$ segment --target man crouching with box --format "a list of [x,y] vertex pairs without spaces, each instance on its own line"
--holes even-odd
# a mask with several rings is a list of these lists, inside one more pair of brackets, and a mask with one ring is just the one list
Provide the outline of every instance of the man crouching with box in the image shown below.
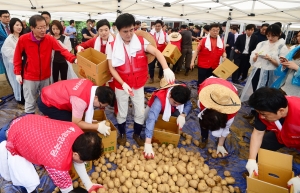
[[0,129],[0,176],[8,181],[12,181],[13,185],[26,187],[27,192],[35,192],[36,187],[40,184],[39,177],[33,165],[35,164],[44,166],[55,185],[59,188],[62,193],[77,192],[73,187],[72,180],[69,173],[73,162],[75,169],[82,181],[85,187],[89,192],[103,187],[98,184],[93,184],[87,174],[84,162],[94,160],[99,158],[103,152],[102,144],[102,140],[97,133],[91,132],[84,133],[75,123],[60,121],[51,119],[38,115],[26,115],[13,120],[8,124]]
[[168,122],[171,116],[177,117],[177,124],[180,130],[182,130],[182,128],[185,123],[185,119],[192,107],[190,100],[191,91],[184,85],[179,84],[175,84],[171,85],[167,83],[167,81],[163,78],[160,83],[161,88],[153,93],[149,101],[145,111],[146,125],[145,133],[146,137],[144,149],[144,154],[145,158],[154,158],[154,154],[151,142],[153,134],[154,127],[159,115],[159,114],[163,114],[162,119],[167,122]]
[[[250,178],[254,172],[255,175],[259,175],[256,160],[257,155],[260,148],[269,150],[276,151],[283,147],[296,148],[299,152],[300,148],[300,121],[299,117],[300,109],[300,98],[295,96],[285,96],[283,92],[278,89],[263,87],[255,91],[249,98],[249,105],[256,110],[257,114],[255,118],[255,126],[251,136],[249,154],[249,158],[246,167],[249,173]],[[288,185],[294,185],[294,192],[300,192],[300,178],[298,176],[291,179],[288,183]],[[267,129],[270,132],[266,132]]]

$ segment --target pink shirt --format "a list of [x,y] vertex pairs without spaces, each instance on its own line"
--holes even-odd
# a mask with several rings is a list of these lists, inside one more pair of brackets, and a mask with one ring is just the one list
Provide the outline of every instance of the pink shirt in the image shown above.
[[82,118],[86,108],[87,108],[88,104],[83,100],[78,97],[74,96],[71,96],[70,98],[70,102],[72,105],[72,116],[74,116],[76,118]]

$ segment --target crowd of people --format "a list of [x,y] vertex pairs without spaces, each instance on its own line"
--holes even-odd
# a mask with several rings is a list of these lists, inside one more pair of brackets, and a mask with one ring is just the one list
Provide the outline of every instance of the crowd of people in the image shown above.
[[[23,105],[26,115],[16,118],[0,129],[0,151],[19,160],[19,166],[27,162],[44,165],[54,183],[63,192],[74,192],[68,172],[73,162],[75,168],[86,188],[90,191],[101,187],[101,185],[93,184],[85,171],[84,162],[99,158],[103,152],[102,141],[97,132],[106,136],[110,134],[110,128],[104,120],[97,124],[93,123],[94,108],[103,109],[108,106],[114,107],[119,135],[116,142],[120,145],[125,145],[127,140],[126,124],[130,97],[134,110],[133,138],[139,146],[144,146],[144,156],[148,159],[153,159],[155,154],[152,148],[152,140],[155,123],[161,113],[163,121],[169,122],[171,116],[175,116],[180,130],[184,127],[187,117],[192,109],[190,89],[184,84],[175,84],[175,76],[184,64],[186,76],[193,67],[197,58],[198,76],[198,107],[200,111],[198,118],[201,133],[200,148],[205,148],[208,142],[209,130],[214,137],[218,138],[217,151],[225,157],[228,153],[224,144],[234,120],[243,102],[247,100],[253,111],[244,118],[254,118],[254,127],[250,143],[249,158],[246,167],[251,178],[253,172],[258,175],[257,156],[259,148],[275,151],[282,147],[300,149],[300,121],[295,117],[299,114],[300,58],[300,46],[296,46],[289,50],[285,43],[280,23],[263,24],[259,31],[255,32],[256,26],[252,24],[247,25],[245,31],[239,35],[237,27],[231,27],[230,32],[226,31],[226,22],[221,24],[213,23],[202,27],[196,26],[192,29],[185,25],[180,25],[180,30],[170,29],[160,20],[155,21],[154,26],[150,31],[146,23],[136,21],[133,15],[126,13],[119,15],[112,25],[105,18],[96,22],[90,19],[86,20],[86,27],[81,32],[83,38],[80,44],[76,41],[77,32],[74,19],[70,21],[70,25],[65,27],[63,22],[51,19],[51,14],[47,12],[32,16],[29,20],[29,27],[17,18],[10,18],[9,11],[1,10],[0,41],[0,71],[6,75],[18,104]],[[78,78],[73,69],[72,64],[77,63],[76,54],[88,48],[92,48],[107,55],[108,67],[113,78],[108,82],[109,86],[101,85],[96,86],[90,80]],[[213,76],[213,70],[227,58],[231,60],[240,68],[232,75],[232,82]],[[144,87],[147,81],[154,83],[154,69],[157,63],[159,70],[160,89],[156,90],[144,109]],[[171,70],[162,53],[168,44],[173,44],[181,51],[182,55]],[[6,167],[8,163],[0,159],[0,176],[5,179],[12,179],[11,174],[27,178],[12,167]],[[30,192],[34,191],[37,182],[24,180],[23,186]],[[243,81],[247,81],[240,97],[233,83],[237,84]],[[36,104],[41,113],[49,118],[35,114]],[[146,53],[150,53],[155,59],[149,63]],[[193,50],[192,41],[198,42],[197,48]],[[299,185],[297,176],[292,182]],[[145,139],[140,135],[145,128]],[[300,31],[296,36],[300,44]],[[226,33],[228,38],[224,44]],[[36,140],[28,141],[28,137]],[[250,66],[252,71],[248,75]],[[74,54],[70,52],[73,48]]]

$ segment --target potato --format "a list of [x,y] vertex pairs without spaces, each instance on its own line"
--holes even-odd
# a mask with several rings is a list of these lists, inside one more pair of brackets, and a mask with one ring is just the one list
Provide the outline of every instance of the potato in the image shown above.
[[225,178],[226,177],[230,177],[231,175],[231,173],[229,171],[225,170],[224,173]]
[[140,186],[141,182],[141,180],[139,179],[134,179],[133,182],[133,186],[138,187]]
[[158,175],[155,179],[155,181],[157,184],[161,184],[161,179]]
[[176,167],[179,173],[183,174],[184,176],[187,172],[187,171],[185,167],[181,164],[178,164]]
[[152,166],[153,165],[146,165],[145,168],[146,171],[150,173],[152,173],[154,170]]
[[170,191],[174,193],[179,191],[179,187],[177,186],[171,186],[170,189]]
[[147,190],[148,192],[152,192],[152,188],[153,190],[152,185],[148,185]]
[[107,171],[107,168],[104,164],[101,168],[101,171]]
[[97,179],[99,177],[99,173],[97,172],[93,172],[91,175],[92,179]]
[[207,181],[206,182],[209,187],[214,187],[216,184],[214,180],[210,178],[209,178],[205,180]]
[[173,174],[175,175],[172,175],[172,179],[175,183],[178,179],[177,175]]
[[186,181],[186,178],[182,177],[179,177],[176,183],[176,185],[180,187],[185,185]]
[[73,184],[73,188],[77,188],[79,185],[78,181],[74,181]]
[[110,157],[110,153],[108,153],[104,154],[105,157],[108,158]]
[[188,193],[188,190],[184,187],[180,187],[180,193]]
[[235,191],[233,186],[230,185],[228,186],[229,190],[230,193],[234,193],[234,191]]
[[151,180],[155,180],[157,176],[154,172],[149,175],[149,176]]
[[98,180],[94,179],[90,181],[94,184],[98,183],[97,182],[97,181]]
[[188,164],[187,169],[188,174],[192,174],[191,175],[195,173],[196,170],[194,165],[189,165]]
[[142,182],[141,185],[145,190],[148,186],[148,183],[146,182]]
[[181,141],[182,146],[183,145],[186,145],[187,144],[186,141],[182,140],[184,141]]
[[107,175],[106,174],[105,172],[102,172],[100,175],[101,178],[104,179],[105,179]]
[[112,189],[113,187],[114,189],[114,185],[113,181],[109,181],[107,184],[108,188]]
[[159,168],[158,166],[156,170],[159,176],[163,174],[163,170],[161,166],[159,166]]
[[175,168],[177,167],[171,166],[170,165],[168,173],[171,175],[178,173],[177,169]]
[[97,182],[97,184],[102,184],[103,182],[102,178],[100,177],[98,177]]
[[183,160],[181,161],[188,162],[189,158],[189,156],[187,155],[183,155],[181,159]]
[[218,186],[214,186],[216,187],[212,187],[212,192],[218,193],[222,193],[222,188]]
[[107,191],[103,188],[99,188],[97,191],[97,193],[105,193]]
[[141,179],[143,178],[144,174],[144,173],[145,172],[142,171],[138,172],[138,178]]
[[218,157],[216,152],[214,152],[211,154],[212,158],[217,158]]
[[164,172],[168,173],[169,169],[169,165],[163,165],[163,168],[162,168]]
[[147,181],[148,185],[152,185],[153,181],[152,179],[148,179]]
[[214,176],[214,174],[210,172],[211,173],[207,174],[209,178],[213,178]]
[[121,189],[123,193],[127,193],[129,191],[127,187],[125,186],[121,186]]
[[126,180],[124,184],[124,185],[130,190],[132,186],[132,182],[130,180]]
[[121,184],[119,178],[115,178],[113,181],[114,183],[114,187],[119,188]]
[[136,178],[137,178],[138,173],[137,172],[133,170],[132,172],[131,170],[131,177],[135,179]]
[[190,145],[192,143],[190,139],[187,139],[185,140],[187,145]]
[[234,192],[237,193],[241,193],[241,191],[239,187],[235,186],[234,188]]
[[133,170],[134,166],[135,165],[131,163],[127,163],[126,167],[128,171],[129,169],[129,171]]
[[190,187],[191,185],[191,187],[196,189],[198,185],[198,182],[195,180],[191,180],[189,181],[188,182]]
[[197,140],[193,140],[193,142],[195,146],[199,146],[199,143],[201,143]]
[[122,176],[119,178],[121,183],[123,184],[126,180],[125,176]]
[[117,156],[112,156],[109,158],[109,162],[114,162],[114,161],[116,157]]
[[225,179],[228,185],[229,184],[234,184],[235,183],[235,179],[232,177],[225,177]]
[[158,185],[157,183],[153,183],[152,186],[153,189],[157,189]]
[[111,163],[107,163],[106,166],[108,169],[112,168],[112,167]]
[[196,173],[200,179],[204,177],[204,175],[203,171],[199,169],[200,170],[196,170]]
[[206,191],[208,187],[206,183],[205,182],[203,183],[199,183],[197,187],[197,190],[201,192],[202,192]]
[[126,142],[125,145],[126,147],[130,147],[130,143],[128,142]]
[[164,151],[162,147],[159,147],[158,150],[158,152],[162,153]]
[[197,174],[196,173],[192,175],[192,179],[199,181],[199,178]]
[[208,174],[209,172],[209,168],[208,167],[204,167],[203,166],[202,171],[204,174]]
[[165,185],[163,184],[159,184],[158,187],[158,192],[163,192],[161,193],[165,192]]
[[130,171],[129,170],[125,170],[123,173],[123,175],[125,178],[129,178],[130,176]]

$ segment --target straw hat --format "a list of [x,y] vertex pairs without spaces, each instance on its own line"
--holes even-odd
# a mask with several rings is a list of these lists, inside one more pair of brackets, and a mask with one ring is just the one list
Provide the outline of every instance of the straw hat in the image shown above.
[[180,33],[178,32],[171,32],[173,33],[169,34],[169,37],[170,41],[179,41],[182,37]]
[[237,112],[241,107],[241,102],[237,94],[229,88],[219,84],[212,84],[205,87],[200,91],[199,96],[199,100],[206,108],[210,108],[215,110],[221,113],[228,114],[232,114]]
[[147,26],[147,23],[142,23],[141,25],[141,29],[145,28],[149,28],[151,26]]
[[[156,47],[156,42],[152,35],[149,33],[142,30],[138,30],[134,32],[137,36],[141,36],[146,39],[146,40],[150,42],[150,44],[156,48],[157,46]],[[148,64],[152,62],[155,58],[155,56],[149,53],[146,53],[146,55],[148,60]]]
[[171,87],[177,86],[178,85],[182,85],[180,84],[169,84],[165,78],[162,78],[160,81],[160,89],[158,90],[163,89],[165,89]]

